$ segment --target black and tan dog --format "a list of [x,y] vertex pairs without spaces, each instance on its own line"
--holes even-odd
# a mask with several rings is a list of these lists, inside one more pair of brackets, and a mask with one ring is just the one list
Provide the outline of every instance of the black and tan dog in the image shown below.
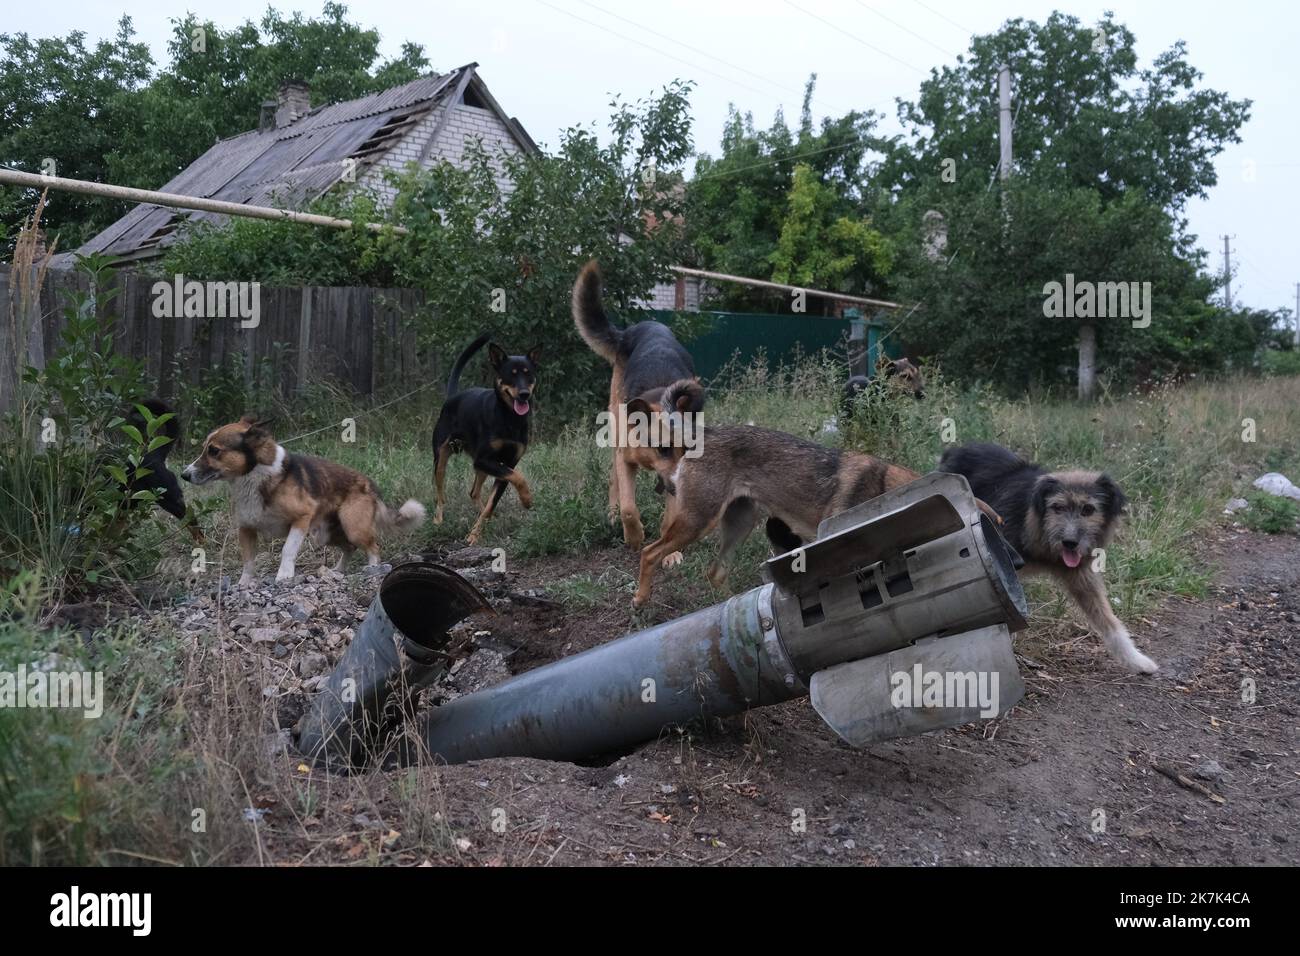
[[[139,403],[153,419],[163,419],[150,437],[146,418],[138,408],[132,408],[126,420],[144,436],[146,448],[160,435],[166,437],[168,441],[146,451],[141,457],[140,468],[145,473],[130,478],[124,487],[128,492],[149,491],[157,494],[156,505],[179,520],[198,544],[204,543],[204,537],[194,516],[188,509],[177,476],[167,467],[166,460],[171,450],[180,439],[181,430],[179,421],[173,409],[160,398],[149,398]],[[127,507],[132,509],[139,503],[138,499],[128,498]]]
[[1127,499],[1109,475],[1092,471],[1049,472],[998,445],[977,443],[945,450],[937,470],[963,475],[976,495],[990,502],[1005,518],[1004,535],[1026,560],[1025,572],[1050,573],[1067,591],[1114,658],[1133,672],[1155,673],[1159,666],[1136,648],[1126,627],[1113,613],[1101,573],[1095,567],[1095,551],[1105,548],[1118,527]]
[[[815,538],[820,521],[917,479],[919,474],[870,455],[831,448],[781,432],[753,426],[724,426],[709,428],[704,436],[702,456],[693,459],[679,455],[669,483],[676,505],[671,514],[666,512],[661,537],[643,548],[634,606],[640,606],[649,598],[656,567],[667,554],[683,549],[721,525],[720,552],[706,574],[715,587],[726,583],[728,559],[751,532],[762,513],[768,513],[767,534],[782,553]],[[980,501],[981,510],[997,521],[998,515]]]
[[448,459],[459,450],[470,454],[476,474],[469,498],[478,502],[482,487],[488,476],[496,480],[467,539],[474,545],[508,485],[514,487],[524,508],[531,508],[533,494],[518,465],[528,447],[530,415],[539,366],[540,346],[523,355],[509,355],[494,343],[489,345],[489,361],[496,380],[493,388],[479,387],[459,390],[459,378],[469,360],[491,337],[484,333],[464,350],[453,366],[447,384],[447,398],[441,410],[433,435],[437,504],[434,523],[442,524],[445,501],[444,485]]
[[[612,365],[608,409],[610,421],[617,426],[611,438],[615,451],[609,486],[609,509],[611,522],[622,519],[625,543],[634,550],[642,547],[645,535],[635,497],[635,481],[638,468],[657,471],[662,476],[668,449],[640,444],[626,432],[627,415],[619,409],[640,400],[641,407],[655,414],[697,415],[703,410],[705,394],[689,354],[666,325],[655,321],[641,321],[625,329],[614,328],[602,306],[600,270],[594,261],[587,264],[576,279],[572,297],[572,310],[578,332],[589,347]],[[665,524],[674,505],[671,495],[666,503]],[[665,554],[671,564],[673,555]]]
[[858,395],[876,388],[892,388],[920,400],[925,397],[924,380],[921,370],[906,357],[895,360],[888,358],[882,354],[876,365],[876,374],[874,378],[863,375],[852,375],[846,383],[841,395],[841,413],[846,419],[852,416]]
[[413,528],[422,522],[426,512],[420,503],[412,499],[395,509],[385,504],[372,480],[350,468],[323,459],[289,453],[254,416],[245,416],[237,422],[215,429],[206,439],[202,453],[181,473],[184,479],[199,486],[219,479],[230,483],[243,564],[240,587],[252,582],[258,535],[286,538],[276,581],[294,577],[296,557],[308,533],[319,546],[330,545],[343,549],[335,570],[342,571],[352,550],[364,549],[370,566],[379,564],[378,533]]

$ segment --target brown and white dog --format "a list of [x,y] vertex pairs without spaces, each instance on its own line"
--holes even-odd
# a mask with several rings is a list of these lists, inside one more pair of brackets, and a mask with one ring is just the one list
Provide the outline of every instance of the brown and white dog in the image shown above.
[[286,538],[276,581],[294,577],[296,556],[308,533],[319,546],[330,545],[343,549],[335,570],[343,571],[348,555],[357,548],[366,551],[368,566],[379,565],[378,533],[415,528],[425,519],[425,508],[413,498],[394,510],[383,501],[373,481],[357,471],[323,459],[288,453],[262,424],[246,414],[240,421],[217,428],[206,439],[202,453],[182,472],[183,479],[199,486],[219,479],[230,483],[243,563],[240,587],[252,583],[258,535]]
[[[692,358],[667,326],[655,321],[641,321],[621,330],[612,325],[601,303],[601,276],[596,262],[588,262],[576,279],[572,297],[572,311],[578,331],[586,344],[612,365],[608,412],[616,432],[610,437],[616,451],[609,483],[610,522],[621,519],[626,545],[633,549],[641,549],[645,537],[635,494],[635,480],[638,469],[655,470],[662,477],[669,456],[669,450],[640,443],[627,431],[628,413],[639,408],[657,415],[693,416],[691,424],[697,423],[705,401],[704,389],[695,374]],[[664,555],[670,564],[680,555]]]
[[945,450],[937,470],[965,476],[974,494],[990,502],[1005,519],[1004,535],[1027,561],[1022,573],[1050,574],[1064,587],[1104,643],[1112,657],[1132,672],[1152,673],[1159,669],[1157,663],[1137,649],[1125,625],[1113,613],[1095,552],[1106,547],[1119,525],[1127,499],[1111,477],[1096,471],[1049,471],[998,445],[977,443]]

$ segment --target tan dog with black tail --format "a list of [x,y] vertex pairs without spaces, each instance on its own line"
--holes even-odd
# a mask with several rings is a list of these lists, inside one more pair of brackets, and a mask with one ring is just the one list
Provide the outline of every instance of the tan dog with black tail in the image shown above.
[[[589,347],[612,365],[608,410],[616,431],[611,437],[615,453],[609,485],[609,506],[611,522],[621,518],[625,543],[634,550],[642,547],[645,536],[635,496],[635,481],[638,468],[657,471],[662,479],[665,466],[671,463],[670,450],[638,443],[635,435],[628,435],[626,411],[638,400],[643,404],[634,407],[650,412],[697,416],[703,409],[706,394],[695,373],[692,358],[666,325],[655,321],[643,321],[621,330],[612,325],[602,306],[600,271],[593,260],[580,273],[573,288],[572,309],[578,332]],[[671,495],[666,503],[665,524],[674,505]],[[675,555],[665,555],[670,564]]]

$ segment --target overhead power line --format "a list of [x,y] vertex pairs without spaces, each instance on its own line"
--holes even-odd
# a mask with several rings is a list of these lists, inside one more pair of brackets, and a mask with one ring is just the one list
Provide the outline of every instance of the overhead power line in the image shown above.
[[786,4],[802,14],[817,20],[882,56],[914,71],[923,74],[928,72],[891,54],[887,51],[868,42],[844,29],[835,23],[800,7],[790,0],[785,0]]
[[932,47],[947,56],[955,58],[957,55],[940,46],[925,36],[912,30],[901,23],[889,17],[860,0],[854,1],[864,9]]
[[969,36],[973,36],[976,32],[950,18],[944,14],[926,4],[920,0],[914,0],[915,3],[932,14],[965,33]]

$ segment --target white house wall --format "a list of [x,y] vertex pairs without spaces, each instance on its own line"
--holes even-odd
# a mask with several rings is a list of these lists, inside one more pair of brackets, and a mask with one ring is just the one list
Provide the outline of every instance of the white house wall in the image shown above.
[[[462,168],[467,141],[480,140],[500,189],[506,194],[513,189],[513,184],[506,176],[500,153],[517,154],[522,150],[508,128],[492,111],[462,104],[451,108],[453,112],[423,162],[426,168],[444,160]],[[385,171],[403,172],[410,162],[419,162],[425,146],[441,122],[447,106],[439,106],[419,122],[405,138],[374,164],[360,180],[362,186],[374,191],[385,205],[395,200],[396,191],[385,182]]]

